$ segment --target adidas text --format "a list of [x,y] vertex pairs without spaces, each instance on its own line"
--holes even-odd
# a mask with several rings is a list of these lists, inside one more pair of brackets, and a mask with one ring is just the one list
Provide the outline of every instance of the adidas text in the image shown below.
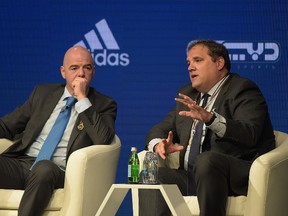
[[109,52],[108,54],[106,49],[103,49],[103,52],[91,53],[97,66],[107,66],[105,65],[114,66],[126,66],[130,63],[129,56],[127,53],[121,53]]

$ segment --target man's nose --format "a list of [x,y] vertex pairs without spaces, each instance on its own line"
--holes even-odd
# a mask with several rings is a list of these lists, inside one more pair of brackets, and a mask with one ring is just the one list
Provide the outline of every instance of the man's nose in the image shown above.
[[80,77],[84,77],[85,76],[85,72],[83,68],[79,68],[77,76]]
[[190,72],[196,69],[195,68],[195,67],[191,62],[188,67],[188,71]]

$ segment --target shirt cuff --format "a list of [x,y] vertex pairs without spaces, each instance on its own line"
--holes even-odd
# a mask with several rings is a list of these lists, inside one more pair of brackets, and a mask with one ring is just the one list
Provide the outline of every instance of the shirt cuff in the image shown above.
[[154,149],[155,145],[162,141],[163,140],[159,138],[155,138],[151,140],[148,145],[148,151],[150,151],[154,152]]
[[75,104],[75,110],[78,112],[76,113],[81,113],[88,109],[88,108],[92,106],[92,105],[88,98],[84,98],[82,99]]

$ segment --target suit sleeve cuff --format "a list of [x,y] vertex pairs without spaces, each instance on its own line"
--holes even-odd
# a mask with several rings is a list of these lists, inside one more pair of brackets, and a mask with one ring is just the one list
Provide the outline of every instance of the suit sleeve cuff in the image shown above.
[[76,113],[81,113],[88,109],[88,108],[92,106],[92,105],[88,98],[84,98],[82,99],[75,104],[75,110],[78,112]]

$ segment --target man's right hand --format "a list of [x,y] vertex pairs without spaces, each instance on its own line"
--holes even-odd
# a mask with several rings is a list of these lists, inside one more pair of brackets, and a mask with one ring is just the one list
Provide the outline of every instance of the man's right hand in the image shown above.
[[173,141],[173,132],[171,131],[169,131],[167,139],[162,139],[162,141],[155,145],[154,150],[154,152],[158,153],[159,155],[162,159],[166,159],[166,155],[167,155],[174,152],[183,150],[185,148],[182,146],[178,146],[174,145],[172,141]]
[[88,86],[87,79],[86,79],[82,77],[76,77],[72,83],[73,87],[74,93],[73,93],[75,97],[76,97],[78,101],[84,98],[86,98]]

